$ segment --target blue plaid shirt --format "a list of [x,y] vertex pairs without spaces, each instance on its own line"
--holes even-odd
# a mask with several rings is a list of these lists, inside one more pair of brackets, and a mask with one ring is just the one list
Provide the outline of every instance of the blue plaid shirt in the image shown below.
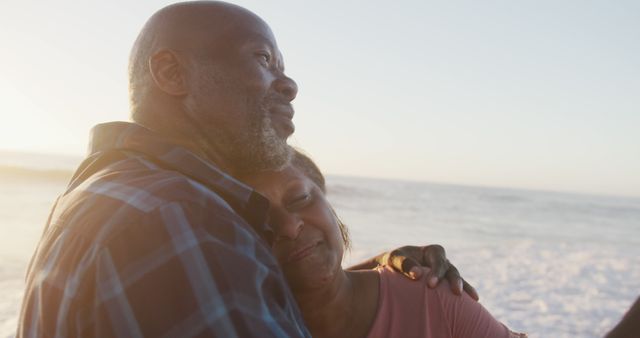
[[17,337],[309,337],[294,299],[266,242],[257,235],[264,230],[268,201],[244,185],[193,153],[136,124],[120,122],[97,125],[93,130],[89,156],[76,171],[67,190],[56,201],[29,269]]

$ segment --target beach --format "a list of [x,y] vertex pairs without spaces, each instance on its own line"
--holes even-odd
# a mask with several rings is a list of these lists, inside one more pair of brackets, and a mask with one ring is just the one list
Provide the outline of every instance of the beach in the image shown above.
[[[497,318],[515,331],[528,332],[530,337],[602,337],[618,320],[640,293],[640,198],[590,195],[540,191],[467,186],[335,176],[328,176],[328,196],[342,219],[349,227],[354,246],[343,264],[347,266],[378,253],[401,245],[438,243],[445,247],[449,258],[480,294],[482,304]],[[63,191],[69,172],[69,160],[53,168],[23,163],[4,164],[0,173],[0,214],[3,220],[0,227],[0,337],[10,337],[14,335],[24,284],[24,276],[30,257],[39,238],[50,208],[57,195]]]

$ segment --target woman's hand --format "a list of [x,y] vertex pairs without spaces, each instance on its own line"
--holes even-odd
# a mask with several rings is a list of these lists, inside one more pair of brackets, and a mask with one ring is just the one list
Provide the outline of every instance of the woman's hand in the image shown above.
[[416,280],[421,278],[425,271],[428,271],[426,277],[427,285],[431,288],[436,287],[442,278],[446,278],[450,283],[452,292],[460,296],[463,290],[470,296],[477,301],[479,297],[476,290],[461,277],[457,268],[449,262],[446,256],[445,250],[442,246],[433,244],[421,247],[415,246],[404,246],[377,256],[370,260],[361,264],[351,267],[350,270],[367,269],[375,268],[377,266],[386,265],[391,267],[409,278]]

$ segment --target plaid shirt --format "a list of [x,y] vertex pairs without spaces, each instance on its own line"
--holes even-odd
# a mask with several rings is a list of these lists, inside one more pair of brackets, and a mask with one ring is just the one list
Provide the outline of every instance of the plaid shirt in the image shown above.
[[81,164],[65,192],[57,200],[29,269],[17,337],[309,337],[296,304],[268,245],[256,234],[264,229],[268,202],[263,197],[187,150],[136,124],[120,122],[97,125],[93,130],[89,157]]

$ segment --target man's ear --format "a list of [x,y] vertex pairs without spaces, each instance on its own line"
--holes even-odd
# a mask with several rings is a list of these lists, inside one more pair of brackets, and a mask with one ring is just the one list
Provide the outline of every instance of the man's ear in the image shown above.
[[187,87],[185,70],[178,55],[173,51],[165,49],[157,52],[150,57],[149,62],[149,69],[154,82],[160,90],[171,96],[182,96],[187,94]]

